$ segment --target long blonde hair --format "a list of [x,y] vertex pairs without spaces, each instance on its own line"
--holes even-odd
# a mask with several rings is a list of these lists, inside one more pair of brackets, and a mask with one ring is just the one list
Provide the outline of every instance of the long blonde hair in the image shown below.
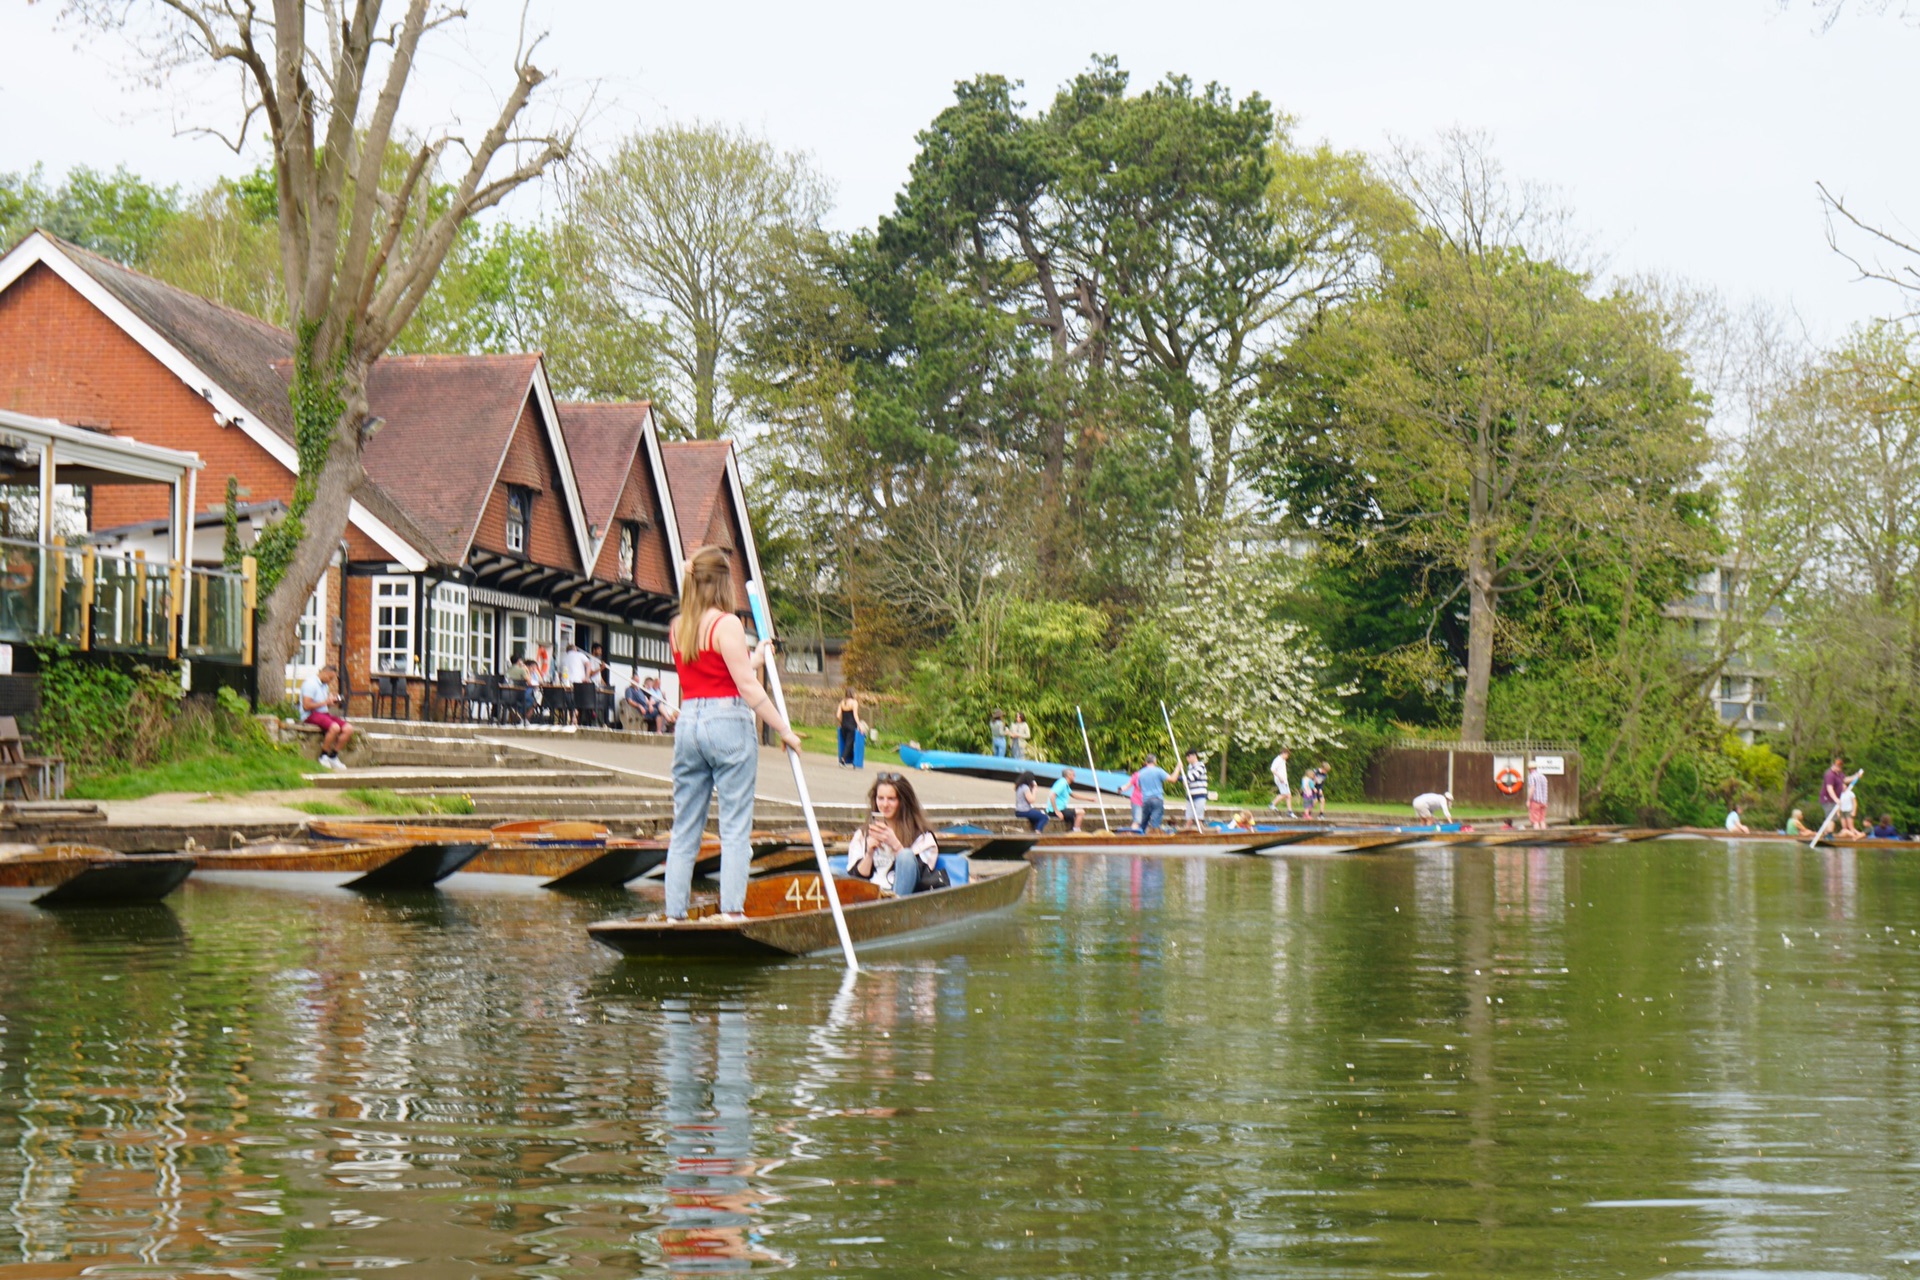
[[672,637],[672,650],[681,661],[691,663],[700,653],[700,622],[707,610],[714,609],[728,613],[732,584],[729,563],[725,550],[717,546],[707,545],[695,549],[689,558],[682,578],[680,611]]

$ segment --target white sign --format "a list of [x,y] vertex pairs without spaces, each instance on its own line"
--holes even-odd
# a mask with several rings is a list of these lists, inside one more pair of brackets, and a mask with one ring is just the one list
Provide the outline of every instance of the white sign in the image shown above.
[[1559,776],[1565,774],[1564,757],[1556,755],[1535,755],[1533,759],[1533,766],[1541,772],[1548,775]]

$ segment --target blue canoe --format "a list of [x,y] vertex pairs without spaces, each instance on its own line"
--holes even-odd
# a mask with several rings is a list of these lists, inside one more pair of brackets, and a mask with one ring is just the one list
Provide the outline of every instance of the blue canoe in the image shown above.
[[[923,750],[909,745],[898,747],[898,756],[908,768],[959,773],[1004,782],[1010,786],[1023,773],[1029,773],[1049,784],[1061,776],[1064,769],[1073,768],[1076,776],[1074,788],[1093,795],[1094,789],[1086,767],[956,752]],[[1105,793],[1118,795],[1129,774],[1110,771],[1099,771],[1099,786]]]

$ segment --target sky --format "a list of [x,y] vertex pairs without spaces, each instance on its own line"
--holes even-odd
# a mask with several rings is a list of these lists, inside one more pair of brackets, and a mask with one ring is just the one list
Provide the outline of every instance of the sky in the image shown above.
[[[1610,270],[1667,275],[1719,290],[1735,306],[1756,298],[1791,313],[1815,341],[1829,340],[1857,321],[1907,308],[1884,286],[1864,282],[1828,245],[1816,183],[1823,182],[1871,220],[1900,229],[1920,224],[1920,171],[1911,146],[1920,25],[1871,0],[1835,12],[1802,0],[1187,0],[1183,1],[976,0],[961,7],[868,2],[643,4],[627,0],[532,0],[527,28],[548,33],[538,60],[569,109],[587,108],[587,142],[602,147],[626,130],[686,118],[742,124],[810,157],[836,187],[835,226],[865,226],[889,208],[915,150],[915,135],[951,98],[953,83],[989,71],[1022,81],[1036,106],[1098,53],[1113,53],[1141,85],[1172,72],[1264,97],[1297,120],[1299,138],[1377,154],[1396,139],[1421,143],[1454,126],[1485,133],[1512,179],[1552,187]],[[0,170],[126,165],[151,178],[190,187],[258,163],[184,127],[232,120],[218,85],[187,82],[164,90],[142,82],[122,41],[61,23],[58,0],[0,2]],[[469,0],[470,23],[425,59],[406,112],[415,125],[489,116],[521,26],[518,2]]]

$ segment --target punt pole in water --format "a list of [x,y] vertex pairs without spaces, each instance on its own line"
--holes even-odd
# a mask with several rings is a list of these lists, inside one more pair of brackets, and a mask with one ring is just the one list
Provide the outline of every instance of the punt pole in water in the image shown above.
[[1098,772],[1090,746],[1090,742],[1081,708],[1076,704],[1076,716],[1082,733],[1083,743],[1086,749],[1089,768],[1102,818],[1103,828],[1110,834],[1111,829],[1104,803],[1104,797],[1098,778]]
[[1828,814],[1810,842],[1809,848],[1816,847],[1821,839],[1827,835],[1836,818],[1842,811],[1842,806],[1848,796],[1852,794],[1855,786],[1864,772],[1863,768],[1847,779],[1841,795],[1837,798],[1832,812]]
[[[789,748],[785,750],[791,766],[799,800],[814,849],[824,892],[833,918],[848,970],[856,973],[859,968],[829,863],[820,829],[805,780],[799,753]],[[757,631],[762,640],[773,637],[770,611],[759,581],[748,581],[747,592]],[[776,657],[770,651],[765,667],[772,697],[783,718],[788,718]]]

